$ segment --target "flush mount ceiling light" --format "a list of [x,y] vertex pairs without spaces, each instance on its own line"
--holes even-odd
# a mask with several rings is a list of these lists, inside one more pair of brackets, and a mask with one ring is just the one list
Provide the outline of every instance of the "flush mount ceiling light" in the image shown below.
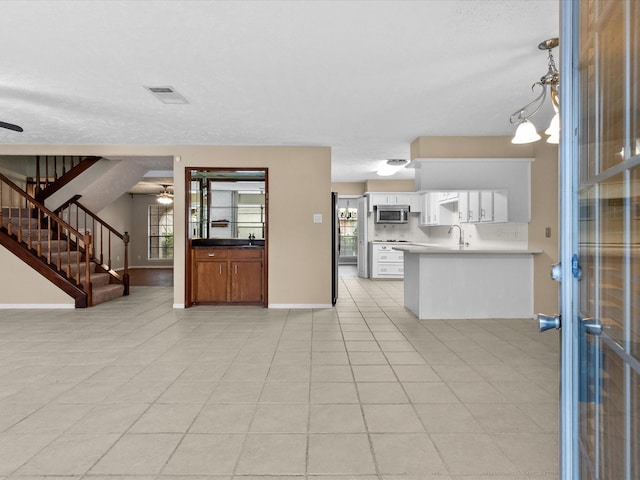
[[408,163],[408,161],[404,159],[389,159],[376,173],[380,176],[390,176],[396,173],[397,171]]
[[157,202],[164,205],[169,205],[173,203],[173,194],[169,193],[167,186],[168,185],[163,185],[163,191],[159,194],[157,196]]
[[530,120],[540,109],[544,103],[547,95],[547,90],[549,90],[552,104],[555,111],[555,114],[549,126],[545,132],[548,136],[547,143],[559,143],[559,72],[556,67],[552,53],[552,49],[558,46],[559,42],[559,38],[551,38],[540,43],[537,47],[541,50],[547,50],[548,54],[548,72],[532,85],[532,91],[537,87],[541,87],[542,91],[535,99],[515,112],[510,117],[510,123],[519,125],[511,142],[515,144],[521,144],[534,142],[541,138],[532,122]]

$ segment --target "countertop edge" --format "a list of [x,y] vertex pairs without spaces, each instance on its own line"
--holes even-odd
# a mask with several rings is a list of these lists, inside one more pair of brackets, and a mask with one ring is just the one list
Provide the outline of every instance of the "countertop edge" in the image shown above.
[[471,254],[492,255],[531,255],[540,254],[544,252],[542,249],[483,249],[463,248],[465,249],[430,247],[412,245],[414,246],[408,245],[404,246],[394,246],[393,249],[409,253],[437,255],[448,254],[461,255],[459,254],[467,255]]

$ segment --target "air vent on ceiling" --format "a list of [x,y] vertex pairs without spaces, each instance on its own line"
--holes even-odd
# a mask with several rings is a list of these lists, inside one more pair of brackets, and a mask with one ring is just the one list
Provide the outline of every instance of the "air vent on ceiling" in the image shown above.
[[145,86],[155,97],[163,103],[168,104],[187,104],[189,103],[186,98],[179,93],[171,86],[151,87]]

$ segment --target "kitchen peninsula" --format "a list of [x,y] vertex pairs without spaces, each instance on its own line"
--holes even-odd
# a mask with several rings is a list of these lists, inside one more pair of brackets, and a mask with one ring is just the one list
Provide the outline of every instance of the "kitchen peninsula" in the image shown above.
[[394,246],[394,249],[404,252],[404,305],[420,319],[431,319],[528,318],[533,317],[533,254],[543,253],[541,250],[521,249],[477,249],[414,244]]

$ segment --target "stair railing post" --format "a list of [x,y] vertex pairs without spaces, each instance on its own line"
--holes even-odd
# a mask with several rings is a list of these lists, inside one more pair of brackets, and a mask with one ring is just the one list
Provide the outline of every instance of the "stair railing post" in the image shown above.
[[84,289],[87,294],[88,306],[93,306],[92,299],[92,289],[90,277],[91,262],[91,258],[90,254],[91,250],[92,238],[91,234],[89,232],[85,232],[83,239],[85,248],[85,282]]
[[129,281],[128,262],[129,264],[128,255],[128,249],[130,237],[127,231],[125,231],[123,236],[124,248],[124,272],[123,276],[124,290],[124,295],[129,295]]

